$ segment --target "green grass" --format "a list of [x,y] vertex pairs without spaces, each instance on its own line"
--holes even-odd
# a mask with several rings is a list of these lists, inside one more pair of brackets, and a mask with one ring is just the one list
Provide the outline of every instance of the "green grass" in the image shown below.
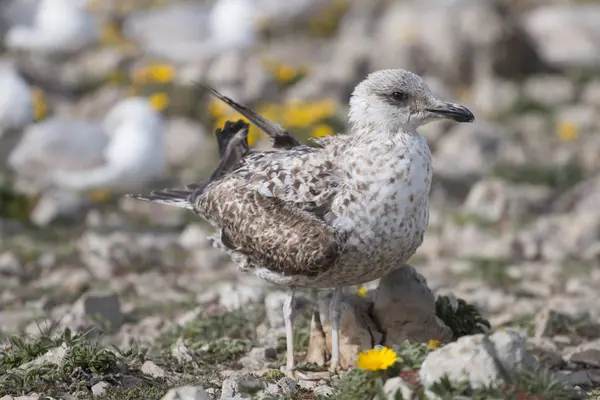
[[449,297],[445,296],[439,296],[436,300],[436,315],[452,330],[454,340],[462,336],[488,332],[491,327],[489,321],[482,317],[478,309],[473,305],[467,303],[461,299],[456,299],[456,308]]

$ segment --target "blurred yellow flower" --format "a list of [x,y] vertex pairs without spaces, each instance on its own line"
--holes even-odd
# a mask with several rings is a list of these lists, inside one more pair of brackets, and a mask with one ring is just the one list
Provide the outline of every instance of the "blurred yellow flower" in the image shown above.
[[162,111],[167,108],[170,102],[170,100],[168,94],[163,92],[158,92],[160,93],[155,93],[149,96],[149,101],[152,107],[157,111]]
[[91,191],[90,190],[89,196],[92,201],[98,203],[103,203],[109,200],[111,195],[110,191],[109,191],[105,189],[96,189]]
[[34,120],[39,121],[45,118],[47,114],[47,104],[45,99],[44,92],[40,88],[34,87],[31,90],[33,110],[34,114]]
[[222,117],[227,114],[231,110],[230,107],[220,100],[216,99],[211,99],[208,104],[208,112],[210,116],[214,119],[217,119]]
[[108,23],[103,25],[102,24],[100,35],[100,43],[105,46],[115,45],[120,44],[126,41],[121,31],[117,25],[113,23]]
[[312,136],[316,138],[320,138],[333,135],[335,132],[333,128],[329,125],[325,124],[318,124],[313,127],[312,132]]
[[579,138],[579,130],[577,125],[573,123],[567,122],[559,122],[556,127],[556,135],[562,140],[566,142],[574,141]]
[[427,347],[431,350],[435,350],[439,348],[441,344],[442,343],[438,340],[436,339],[432,339],[428,341]]
[[356,290],[356,294],[361,297],[366,298],[366,295],[367,291],[366,287],[362,286]]
[[288,64],[281,64],[277,69],[275,73],[275,78],[278,82],[283,83],[288,83],[294,80],[298,76],[298,72],[295,68]]
[[281,116],[282,122],[286,127],[299,128],[310,126],[317,122],[327,118],[333,116],[335,112],[335,101],[331,99],[322,100],[306,103],[296,101],[288,103],[285,108],[281,111]]
[[394,364],[397,360],[397,354],[391,349],[386,347],[382,347],[369,350],[368,351],[359,353],[357,364],[357,367],[366,370],[370,371],[385,370]]
[[133,78],[133,82],[137,84],[159,83],[164,84],[172,82],[176,72],[174,66],[164,63],[152,63],[152,64],[141,67],[134,71]]

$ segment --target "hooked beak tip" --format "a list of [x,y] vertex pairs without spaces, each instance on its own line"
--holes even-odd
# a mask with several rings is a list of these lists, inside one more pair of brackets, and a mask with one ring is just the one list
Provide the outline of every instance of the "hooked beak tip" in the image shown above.
[[426,109],[427,111],[445,118],[451,119],[458,122],[465,123],[470,123],[475,121],[475,117],[471,111],[465,107],[461,105],[449,103],[444,103],[443,105],[436,107]]

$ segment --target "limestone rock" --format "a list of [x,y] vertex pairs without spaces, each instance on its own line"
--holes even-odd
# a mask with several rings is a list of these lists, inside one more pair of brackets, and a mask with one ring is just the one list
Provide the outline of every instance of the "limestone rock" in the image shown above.
[[506,331],[499,331],[490,336],[482,334],[461,337],[457,341],[444,346],[428,355],[423,363],[419,374],[422,384],[427,388],[441,379],[445,375],[452,381],[456,382],[467,381],[474,389],[492,385],[498,385],[503,382],[504,372],[512,375],[518,372],[535,368],[536,362],[532,355],[527,351],[525,342],[522,337],[514,332]]
[[445,342],[452,339],[452,331],[435,316],[435,299],[426,282],[425,278],[419,274],[410,265],[405,265],[381,279],[374,295],[373,317],[386,336],[385,345],[390,346],[401,343],[408,339],[412,341],[427,342],[433,338]]
[[212,400],[212,397],[204,390],[200,387],[194,386],[183,386],[185,387],[180,387],[169,390],[162,398],[162,400]]

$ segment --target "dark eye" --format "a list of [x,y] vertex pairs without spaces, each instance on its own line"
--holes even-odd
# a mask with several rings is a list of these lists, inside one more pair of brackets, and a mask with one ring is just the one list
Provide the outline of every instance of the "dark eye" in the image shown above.
[[391,96],[394,100],[399,101],[407,100],[408,96],[406,93],[400,91],[394,91]]

